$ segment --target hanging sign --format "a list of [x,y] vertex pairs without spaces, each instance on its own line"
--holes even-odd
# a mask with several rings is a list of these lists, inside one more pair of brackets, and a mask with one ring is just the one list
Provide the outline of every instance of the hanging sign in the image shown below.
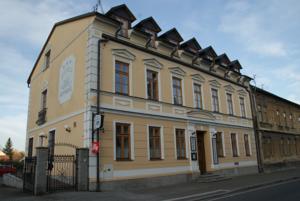
[[101,116],[102,115],[98,114],[94,116],[94,129],[99,129],[101,126]]
[[92,151],[95,155],[96,154],[99,152],[100,145],[100,142],[92,142]]

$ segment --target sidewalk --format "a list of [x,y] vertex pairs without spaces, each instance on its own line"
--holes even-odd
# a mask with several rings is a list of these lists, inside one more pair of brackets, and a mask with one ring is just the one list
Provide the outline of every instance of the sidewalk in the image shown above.
[[286,180],[300,178],[300,169],[292,169],[289,170],[271,173],[259,174],[234,177],[230,180],[211,183],[196,183],[198,182],[180,184],[171,186],[153,188],[149,189],[106,192],[67,192],[55,193],[38,197],[27,194],[25,194],[14,189],[4,187],[0,187],[0,200],[3,201],[33,201],[37,200],[50,201],[54,200],[63,201],[77,201],[86,200],[90,201],[97,200],[135,200],[152,201],[162,200],[202,193],[216,191],[220,190],[229,191],[245,188],[250,188],[259,185],[263,185],[280,182]]

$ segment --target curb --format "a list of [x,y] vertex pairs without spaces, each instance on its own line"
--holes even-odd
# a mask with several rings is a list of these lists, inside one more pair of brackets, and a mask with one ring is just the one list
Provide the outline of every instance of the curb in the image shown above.
[[223,196],[245,191],[255,189],[266,186],[270,186],[270,185],[283,183],[289,181],[297,180],[300,179],[300,176],[294,176],[289,178],[277,180],[272,181],[259,184],[246,186],[244,187],[238,188],[231,190],[228,191],[228,192],[215,195],[198,199],[199,200],[205,200],[209,199],[218,198]]

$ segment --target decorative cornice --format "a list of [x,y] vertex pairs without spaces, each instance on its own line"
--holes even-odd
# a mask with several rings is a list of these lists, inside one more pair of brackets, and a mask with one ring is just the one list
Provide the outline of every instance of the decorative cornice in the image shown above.
[[135,60],[136,56],[127,50],[125,49],[112,49],[112,53],[113,55],[121,57],[132,61]]

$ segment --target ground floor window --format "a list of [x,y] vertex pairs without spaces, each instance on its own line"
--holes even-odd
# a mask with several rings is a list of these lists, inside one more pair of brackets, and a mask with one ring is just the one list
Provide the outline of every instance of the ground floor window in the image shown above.
[[250,149],[249,136],[250,135],[246,134],[244,136],[245,152],[246,156],[250,156],[251,154],[250,153]]
[[126,123],[116,123],[116,160],[130,160],[130,124]]
[[223,141],[222,134],[223,133],[220,132],[216,133],[216,141],[217,153],[218,157],[224,157],[223,145]]
[[175,132],[176,138],[176,147],[177,159],[186,159],[186,154],[185,137],[185,129],[176,129],[176,134]]
[[231,137],[232,151],[233,157],[238,157],[237,142],[237,137],[235,133],[233,133],[232,132]]
[[149,126],[149,142],[150,156],[150,160],[154,160],[161,159],[161,138],[160,127]]

